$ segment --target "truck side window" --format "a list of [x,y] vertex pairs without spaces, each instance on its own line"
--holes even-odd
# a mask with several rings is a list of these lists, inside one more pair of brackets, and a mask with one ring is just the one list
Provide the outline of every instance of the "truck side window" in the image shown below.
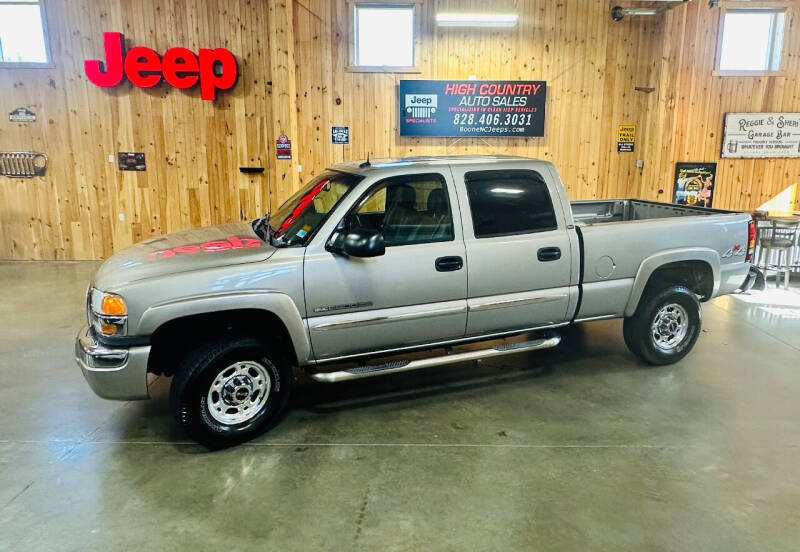
[[425,174],[390,178],[380,184],[363,199],[350,223],[379,230],[383,235],[387,246],[394,246],[454,240],[454,235],[451,212],[444,178],[438,174]]
[[483,238],[549,231],[558,228],[551,198],[544,179],[538,172],[530,170],[497,170],[470,172],[465,175],[465,183],[472,215],[475,238]]

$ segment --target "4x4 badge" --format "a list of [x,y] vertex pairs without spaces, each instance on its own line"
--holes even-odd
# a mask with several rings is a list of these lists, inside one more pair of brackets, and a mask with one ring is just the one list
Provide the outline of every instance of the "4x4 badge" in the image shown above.
[[720,258],[729,258],[735,256],[745,256],[745,250],[743,246],[738,244],[732,247],[722,254]]

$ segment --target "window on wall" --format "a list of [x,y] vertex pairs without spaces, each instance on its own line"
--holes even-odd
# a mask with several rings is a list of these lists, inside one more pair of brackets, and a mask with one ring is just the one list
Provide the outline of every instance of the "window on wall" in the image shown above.
[[348,70],[354,71],[395,72],[417,72],[417,63],[419,31],[419,1],[407,2],[388,2],[379,0],[370,2],[354,2],[350,4],[350,56]]
[[41,1],[31,0],[0,0],[0,65],[8,67],[21,66],[46,66],[50,63],[50,59],[44,12],[44,8]]
[[749,74],[760,75],[767,73],[779,72],[781,68],[785,21],[785,9],[777,8],[752,8],[748,9],[725,9],[722,14],[716,70],[718,74],[745,75]]

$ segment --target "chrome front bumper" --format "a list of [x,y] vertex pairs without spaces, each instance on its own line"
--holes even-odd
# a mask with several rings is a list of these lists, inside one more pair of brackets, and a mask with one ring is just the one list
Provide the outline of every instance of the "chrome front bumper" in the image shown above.
[[89,331],[85,325],[78,334],[75,345],[76,361],[89,385],[98,396],[108,399],[119,400],[149,399],[148,386],[151,374],[147,374],[147,368],[150,346],[136,346],[128,348],[111,349],[96,341]]

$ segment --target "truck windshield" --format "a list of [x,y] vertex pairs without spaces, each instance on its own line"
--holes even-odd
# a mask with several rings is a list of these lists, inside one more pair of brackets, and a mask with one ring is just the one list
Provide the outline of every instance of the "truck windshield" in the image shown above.
[[311,236],[344,197],[362,178],[356,175],[328,170],[316,178],[302,188],[288,199],[270,215],[268,220],[270,240],[273,244],[281,246],[304,245]]

